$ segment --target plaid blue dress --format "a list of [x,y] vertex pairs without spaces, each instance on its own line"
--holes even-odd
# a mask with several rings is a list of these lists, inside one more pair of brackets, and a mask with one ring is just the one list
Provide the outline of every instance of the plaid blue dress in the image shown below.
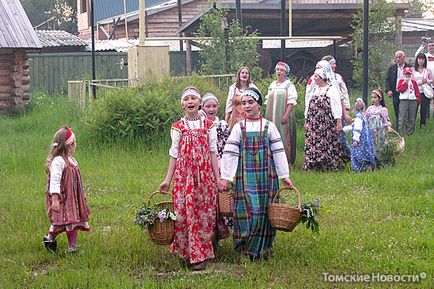
[[234,222],[233,235],[235,248],[245,252],[249,255],[255,257],[262,255],[268,255],[271,253],[275,232],[270,223],[266,215],[267,204],[271,201],[272,197],[279,189],[279,182],[274,163],[268,136],[269,121],[267,119],[263,132],[247,132],[243,122],[239,122],[243,132],[240,144],[240,154],[236,176],[234,195]]

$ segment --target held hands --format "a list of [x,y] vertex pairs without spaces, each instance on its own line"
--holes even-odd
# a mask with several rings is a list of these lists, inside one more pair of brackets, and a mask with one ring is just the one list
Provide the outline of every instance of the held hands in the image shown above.
[[387,94],[389,97],[392,97],[393,94],[392,91],[388,91]]
[[359,143],[358,141],[354,140],[353,145],[353,147],[357,147]]
[[350,114],[344,114],[345,121],[349,124],[350,124],[354,121],[353,120],[349,115]]
[[281,124],[285,124],[288,123],[288,118],[284,117],[282,117],[281,122]]
[[218,187],[220,191],[225,191],[227,190],[229,186],[229,182],[228,180],[220,179],[220,181],[218,183]]

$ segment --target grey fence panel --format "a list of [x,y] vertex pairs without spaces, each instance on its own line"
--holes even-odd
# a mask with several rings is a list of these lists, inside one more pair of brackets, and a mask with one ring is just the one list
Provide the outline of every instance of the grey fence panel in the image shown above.
[[[92,74],[92,56],[88,51],[83,53],[57,53],[35,54],[29,54],[30,64],[30,71],[31,87],[32,91],[42,90],[49,94],[53,94],[59,91],[67,91],[67,80],[86,79],[90,79]],[[112,78],[119,79],[128,78],[128,70],[126,66],[122,71],[119,65],[121,58],[128,59],[127,53],[107,52],[109,53],[96,53],[96,74],[98,79],[108,79]]]
[[[56,53],[34,54],[29,54],[30,64],[31,91],[43,91],[51,95],[60,91],[65,92],[67,89],[67,81],[74,80],[91,79],[92,71],[92,62],[91,53],[87,52],[79,53]],[[126,65],[121,71],[119,63],[123,57],[124,62],[128,62],[128,53],[124,52],[100,52],[96,54],[96,75],[97,79],[128,79],[128,68]],[[171,75],[179,76],[185,74],[185,52],[170,52],[170,69]],[[198,71],[199,54],[195,51],[192,53],[193,63],[193,71]]]

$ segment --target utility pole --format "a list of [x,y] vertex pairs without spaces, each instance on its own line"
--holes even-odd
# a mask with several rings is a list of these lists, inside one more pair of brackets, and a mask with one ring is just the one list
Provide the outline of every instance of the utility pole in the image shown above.
[[[95,81],[96,79],[96,70],[95,51],[95,43],[94,18],[94,1],[92,0],[90,1],[91,9],[91,32],[92,38],[91,42],[92,50],[92,80]],[[96,97],[96,86],[94,85],[92,85],[92,93],[94,100]]]
[[368,67],[369,69],[368,60],[369,60],[368,53],[368,49],[369,27],[369,0],[364,0],[364,4],[363,25],[363,75],[362,96],[363,100],[365,104],[367,103],[368,91]]

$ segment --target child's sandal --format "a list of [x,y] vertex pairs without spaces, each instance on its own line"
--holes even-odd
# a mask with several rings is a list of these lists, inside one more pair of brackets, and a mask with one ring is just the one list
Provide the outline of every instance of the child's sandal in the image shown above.
[[51,235],[48,235],[43,237],[43,242],[47,250],[47,251],[55,253],[57,249],[57,241],[54,239],[52,239]]

